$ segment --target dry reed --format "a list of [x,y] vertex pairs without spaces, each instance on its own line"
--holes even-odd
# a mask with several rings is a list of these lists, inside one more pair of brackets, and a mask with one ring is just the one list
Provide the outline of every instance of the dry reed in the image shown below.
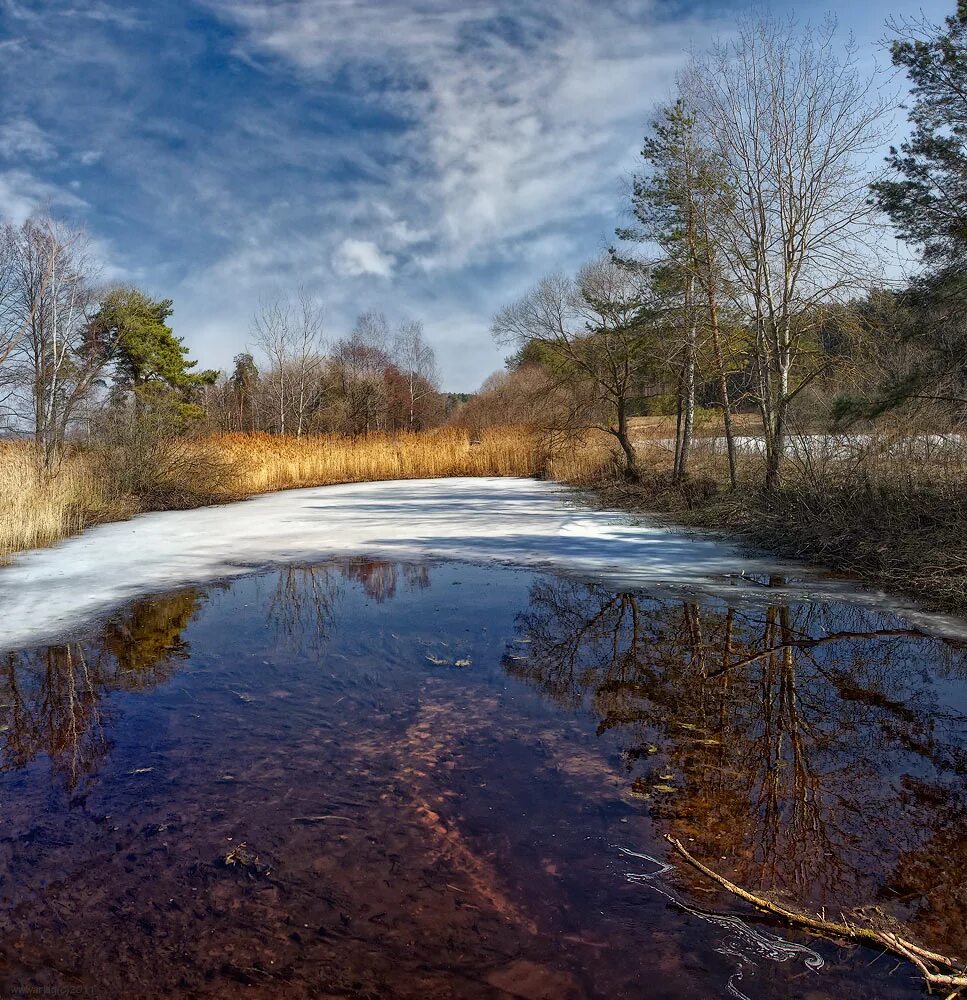
[[611,461],[611,451],[602,439],[554,447],[526,427],[486,428],[474,439],[464,429],[448,428],[351,438],[335,435],[288,437],[265,434],[222,434],[119,447],[111,445],[70,451],[54,472],[43,471],[28,443],[10,442],[0,445],[0,558],[17,551],[50,544],[93,523],[127,517],[138,512],[218,503],[281,489],[370,481],[468,476],[541,476],[580,483],[598,477]]
[[37,461],[32,448],[16,443],[7,443],[0,446],[0,556],[16,551],[49,544],[94,522],[124,515],[126,511],[110,500],[103,477],[98,474],[97,463],[92,455],[78,454],[67,457],[55,474],[45,472]]
[[297,438],[266,434],[223,434],[201,440],[204,447],[228,458],[235,469],[237,489],[244,495],[295,487],[384,480],[435,478],[449,476],[530,476],[539,472],[539,453],[536,436],[521,428],[499,428],[482,431],[479,440],[472,441],[465,430],[446,428],[419,432],[369,435],[353,439],[337,435],[308,436]]

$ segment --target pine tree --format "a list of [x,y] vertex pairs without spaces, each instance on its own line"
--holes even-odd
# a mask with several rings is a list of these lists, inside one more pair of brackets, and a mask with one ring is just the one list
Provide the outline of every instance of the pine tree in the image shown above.
[[909,110],[912,134],[899,148],[892,148],[888,160],[897,175],[872,185],[876,202],[895,224],[899,236],[919,247],[925,269],[904,296],[905,306],[914,312],[906,339],[917,342],[925,357],[917,368],[887,380],[863,415],[872,416],[915,398],[942,403],[962,418],[967,409],[967,180],[967,0],[958,0],[957,10],[939,26],[920,21],[899,26],[903,34],[890,46],[894,65],[905,68],[910,79],[913,102]]
[[188,349],[181,338],[176,336],[166,322],[173,312],[171,299],[153,300],[139,290],[132,288],[119,288],[111,291],[105,296],[91,323],[92,336],[112,342],[115,390],[133,395],[138,410],[150,406],[171,407],[180,417],[191,417],[197,408],[191,405],[191,396],[194,390],[213,383],[218,375],[213,371],[193,372],[197,362],[188,358]]
[[925,264],[939,270],[967,268],[967,0],[959,0],[956,13],[946,19],[944,28],[934,28],[922,23],[906,27],[907,37],[897,39],[890,48],[894,65],[905,68],[912,84],[913,103],[909,111],[912,134],[899,148],[892,148],[888,161],[899,176],[873,185],[878,205],[891,217],[901,237],[921,246]]

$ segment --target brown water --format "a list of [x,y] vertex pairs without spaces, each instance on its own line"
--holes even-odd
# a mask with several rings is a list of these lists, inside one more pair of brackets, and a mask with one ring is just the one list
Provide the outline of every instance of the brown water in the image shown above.
[[963,647],[923,635],[887,614],[843,603],[759,603],[624,592],[528,572],[450,563],[414,565],[355,561],[274,571],[221,586],[138,600],[77,642],[8,655],[0,682],[3,817],[0,826],[0,993],[5,996],[525,997],[917,997],[923,993],[913,967],[877,952],[813,939],[764,921],[681,866],[662,837],[680,837],[699,858],[742,885],[829,912],[875,906],[927,945],[967,955],[967,742],[967,661]]

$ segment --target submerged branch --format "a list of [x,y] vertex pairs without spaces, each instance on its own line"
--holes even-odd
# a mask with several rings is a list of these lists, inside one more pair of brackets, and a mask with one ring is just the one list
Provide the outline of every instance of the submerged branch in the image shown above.
[[827,920],[813,915],[792,910],[767,899],[753,894],[729,881],[694,858],[678,840],[666,834],[665,838],[688,864],[726,890],[758,909],[778,917],[795,926],[801,927],[819,934],[837,937],[876,947],[884,948],[916,965],[928,986],[941,986],[954,989],[950,996],[956,996],[960,990],[967,989],[967,963],[930,951],[889,931],[847,923]]

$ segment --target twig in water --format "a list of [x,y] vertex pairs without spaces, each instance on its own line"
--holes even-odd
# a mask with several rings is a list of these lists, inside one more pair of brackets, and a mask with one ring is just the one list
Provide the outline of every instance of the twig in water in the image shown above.
[[926,949],[891,932],[826,919],[792,910],[743,889],[707,867],[692,856],[678,840],[666,834],[665,838],[692,867],[734,895],[760,910],[779,917],[791,924],[819,933],[878,947],[883,947],[916,965],[930,990],[930,986],[942,986],[953,989],[947,1000],[967,987],[967,964]]

